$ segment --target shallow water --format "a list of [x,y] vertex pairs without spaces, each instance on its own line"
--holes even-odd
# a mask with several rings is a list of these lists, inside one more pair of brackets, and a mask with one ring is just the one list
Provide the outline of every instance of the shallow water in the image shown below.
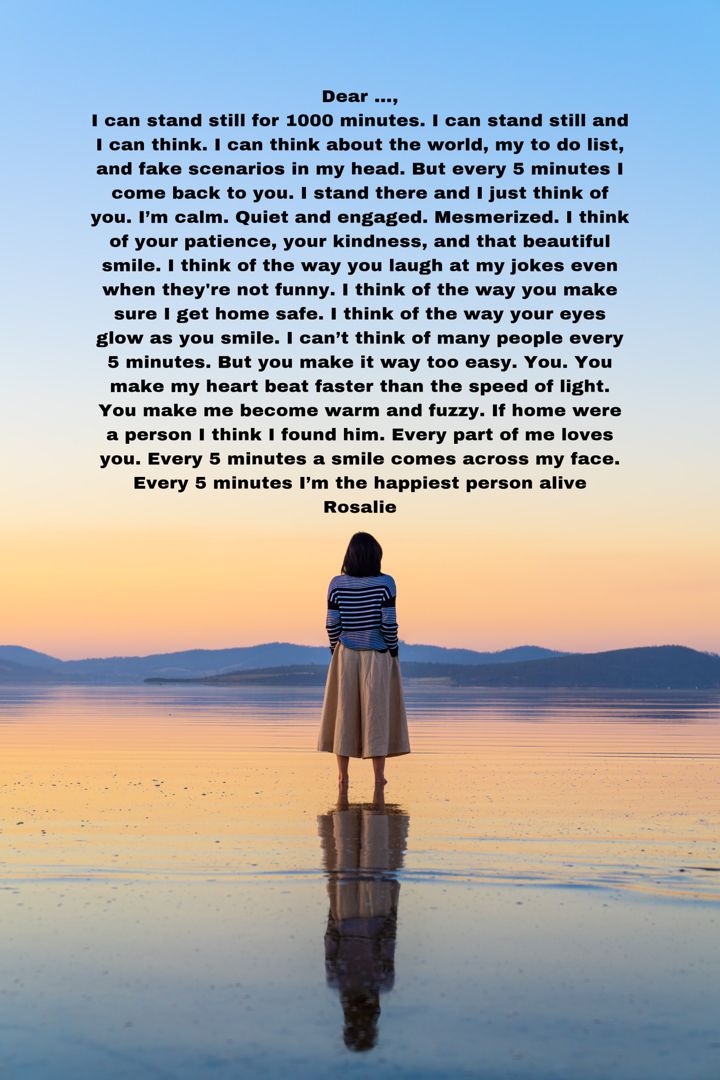
[[337,808],[333,758],[314,750],[321,691],[154,686],[150,687],[3,689],[0,698],[0,1076],[33,1078],[269,1076],[331,1077],[342,1074],[433,1077],[718,1080],[720,1072],[717,996],[720,989],[720,697],[701,693],[626,694],[407,688],[413,754],[389,761],[385,807],[374,805],[370,762],[352,762],[349,805]]

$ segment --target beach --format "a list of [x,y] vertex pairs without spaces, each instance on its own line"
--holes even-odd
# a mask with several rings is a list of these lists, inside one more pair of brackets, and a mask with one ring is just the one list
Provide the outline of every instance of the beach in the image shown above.
[[388,760],[385,806],[374,804],[371,763],[351,760],[348,804],[338,806],[334,757],[315,751],[321,689],[181,686],[3,688],[0,700],[0,803],[2,810],[0,985],[2,1004],[0,1074],[33,1078],[263,1076],[331,1077],[345,1072],[383,1076],[709,1080],[720,1074],[716,1005],[720,981],[720,812],[720,698],[699,692],[518,691],[408,684],[411,755]]

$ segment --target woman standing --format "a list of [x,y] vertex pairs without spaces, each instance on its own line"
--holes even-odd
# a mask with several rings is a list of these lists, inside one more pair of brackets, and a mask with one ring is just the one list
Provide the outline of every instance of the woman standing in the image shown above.
[[382,548],[372,535],[360,531],[352,536],[344,558],[341,574],[331,580],[328,591],[327,629],[332,657],[327,677],[318,746],[318,750],[337,754],[340,788],[347,787],[349,758],[372,758],[376,787],[386,784],[384,773],[385,757],[410,753],[410,747],[398,656],[398,627],[396,619],[396,587],[392,577],[381,572]]

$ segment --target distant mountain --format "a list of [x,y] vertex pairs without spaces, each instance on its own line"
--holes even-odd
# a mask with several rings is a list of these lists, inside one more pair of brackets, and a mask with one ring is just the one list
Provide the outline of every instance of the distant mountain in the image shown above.
[[[720,657],[681,646],[655,646],[590,653],[564,654],[534,646],[523,646],[494,653],[401,643],[402,671],[407,678],[441,679],[458,686],[574,687],[620,689],[720,689]],[[22,646],[0,646],[0,683],[53,684],[138,684],[144,681],[203,681],[228,684],[323,685],[330,655],[328,648],[287,643],[269,643],[253,646],[214,650],[194,650],[137,657],[92,658],[84,660],[64,661]]]
[[453,680],[459,685],[628,689],[720,689],[720,656],[677,645],[667,645],[614,650],[589,654],[574,654],[524,663],[455,669]]
[[6,661],[12,664],[39,669],[61,670],[64,662],[49,655],[41,652],[20,646],[0,646],[0,661]]
[[18,683],[37,684],[56,683],[64,680],[56,674],[54,670],[48,667],[44,668],[33,666],[25,662],[20,663],[7,660],[0,657],[0,684]]
[[[514,663],[468,665],[402,662],[402,673],[408,679],[439,679],[450,685],[470,686],[534,688],[577,688],[659,690],[670,689],[720,689],[720,656],[680,646],[653,646],[585,654],[574,654]],[[228,673],[193,681],[218,685],[323,686],[328,666],[311,664]]]
[[439,647],[431,645],[415,644],[411,645],[401,642],[401,651],[403,662],[464,665],[487,664],[498,664],[534,660],[565,655],[565,653],[540,647],[527,645],[514,647],[496,652],[480,652],[468,649]]
[[[108,684],[139,683],[148,678],[188,679],[246,670],[312,664],[327,666],[330,653],[326,646],[307,646],[288,643],[268,643],[254,646],[211,650],[200,649],[144,656],[100,658],[66,661],[20,646],[0,646],[0,682],[46,682],[52,679],[63,682]],[[403,642],[401,646],[404,660],[422,663],[438,663],[458,665],[494,664],[564,655],[551,650],[533,646],[522,646],[492,653],[427,645],[409,645]],[[12,665],[6,670],[2,665],[6,662]]]

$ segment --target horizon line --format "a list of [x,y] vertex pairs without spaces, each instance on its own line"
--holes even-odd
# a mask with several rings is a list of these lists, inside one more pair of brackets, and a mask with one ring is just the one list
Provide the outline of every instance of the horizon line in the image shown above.
[[[199,646],[184,648],[160,650],[146,653],[116,653],[104,656],[92,655],[62,658],[32,647],[10,643],[0,644],[0,649],[22,649],[63,663],[96,660],[133,659],[144,659],[151,656],[173,655],[196,652],[216,652],[260,648],[273,645],[312,648],[330,649],[328,643],[312,644],[276,640],[260,642],[248,645],[217,646],[213,647]],[[621,651],[630,649],[674,647],[687,648],[706,655],[719,656],[720,652],[710,649],[699,649],[676,642],[671,643],[616,646],[588,651],[558,649],[547,646],[528,644],[514,645],[490,649],[464,645],[441,645],[425,642],[410,642],[400,639],[399,645],[489,654],[500,653],[525,648],[537,648],[564,655],[594,655],[598,653]]]

